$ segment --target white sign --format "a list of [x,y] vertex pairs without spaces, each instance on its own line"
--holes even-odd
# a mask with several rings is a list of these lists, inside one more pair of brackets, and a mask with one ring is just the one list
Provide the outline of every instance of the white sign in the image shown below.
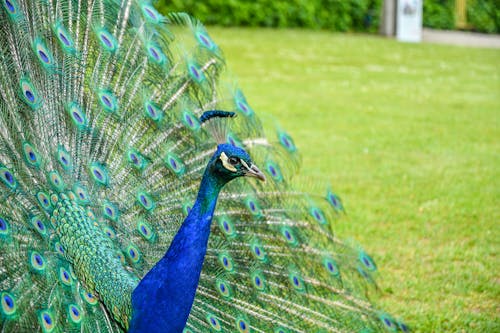
[[398,41],[411,42],[420,42],[422,38],[422,0],[398,0],[397,11],[397,33],[396,33]]

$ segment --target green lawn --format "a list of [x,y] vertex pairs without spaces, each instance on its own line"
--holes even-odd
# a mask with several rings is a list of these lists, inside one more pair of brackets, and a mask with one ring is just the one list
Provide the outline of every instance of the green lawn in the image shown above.
[[294,30],[234,29],[210,28],[210,32],[225,52],[229,67],[237,77],[251,104],[260,113],[272,114],[292,135],[302,154],[303,164],[300,179],[331,183],[344,201],[349,216],[338,223],[337,230],[342,237],[355,239],[377,259],[380,270],[381,297],[377,301],[384,309],[403,318],[418,332],[500,332],[500,271],[499,267],[500,219],[500,51],[424,44],[403,44],[374,36],[339,34]]

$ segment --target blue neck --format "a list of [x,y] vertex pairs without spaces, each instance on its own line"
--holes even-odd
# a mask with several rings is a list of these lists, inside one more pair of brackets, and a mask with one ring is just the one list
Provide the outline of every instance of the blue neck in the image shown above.
[[129,332],[182,332],[188,318],[195,295],[207,247],[211,223],[219,192],[224,183],[211,176],[207,168],[203,177],[196,202],[181,226],[164,257],[150,270],[135,289],[132,295],[132,316]]

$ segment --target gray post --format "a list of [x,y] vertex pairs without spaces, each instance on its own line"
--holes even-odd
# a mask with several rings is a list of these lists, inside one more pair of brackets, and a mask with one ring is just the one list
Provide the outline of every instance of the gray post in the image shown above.
[[394,36],[396,28],[396,0],[383,0],[382,13],[380,28],[379,30],[380,34],[387,36]]

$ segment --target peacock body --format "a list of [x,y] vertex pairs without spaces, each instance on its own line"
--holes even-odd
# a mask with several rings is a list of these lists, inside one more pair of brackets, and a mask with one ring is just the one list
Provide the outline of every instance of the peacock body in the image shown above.
[[[223,54],[200,23],[184,14],[159,15],[149,1],[87,0],[1,0],[0,18],[0,327],[3,332],[144,332],[148,331],[183,332],[339,332],[406,331],[408,327],[372,306],[367,297],[374,284],[375,263],[362,249],[346,244],[334,236],[332,222],[343,209],[338,197],[329,191],[324,199],[309,197],[291,188],[290,179],[297,166],[296,148],[290,136],[282,131],[267,136],[242,92],[225,78]],[[212,119],[205,127],[206,110],[226,109],[238,113],[237,119]],[[251,179],[230,181],[251,171],[264,178],[251,164],[247,151],[267,176],[266,184]]]

